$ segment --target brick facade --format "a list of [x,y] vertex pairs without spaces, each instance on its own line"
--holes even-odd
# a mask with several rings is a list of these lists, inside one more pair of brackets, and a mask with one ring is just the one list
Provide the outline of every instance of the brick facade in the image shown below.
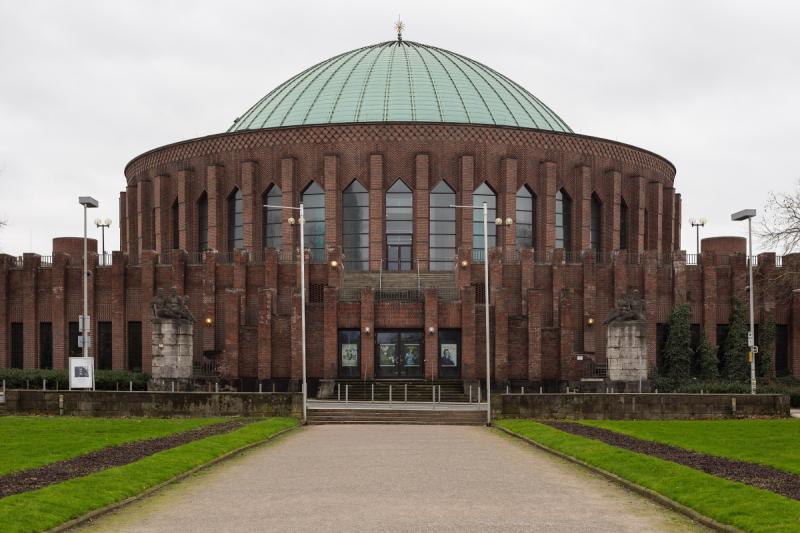
[[[337,259],[337,266],[306,256],[308,377],[334,379],[339,371],[337,330],[360,329],[360,377],[374,377],[375,332],[384,329],[416,329],[424,332],[425,378],[438,379],[436,359],[438,328],[461,330],[461,379],[483,378],[485,353],[482,256],[472,256],[472,210],[456,210],[454,271],[455,297],[445,298],[435,288],[420,291],[417,302],[381,301],[378,287],[365,288],[349,299],[342,298],[342,192],[356,179],[368,190],[368,265],[372,273],[386,268],[386,191],[400,178],[413,190],[413,259],[423,273],[429,268],[429,193],[442,179],[455,191],[456,203],[471,205],[473,192],[485,181],[496,193],[497,217],[512,221],[497,227],[497,247],[489,252],[493,372],[495,381],[535,383],[576,380],[585,375],[587,362],[605,364],[605,318],[620,295],[637,288],[646,300],[648,351],[651,365],[655,364],[657,324],[664,323],[673,304],[689,302],[693,319],[714,343],[732,297],[746,298],[746,260],[734,253],[739,241],[727,241],[689,262],[680,250],[681,199],[673,187],[675,168],[665,159],[636,147],[585,136],[514,128],[432,124],[356,124],[286,128],[217,135],[161,147],[136,158],[126,167],[127,187],[119,196],[121,251],[114,253],[112,265],[97,265],[96,246],[90,255],[90,311],[94,321],[112,322],[112,367],[118,369],[129,367],[128,323],[141,321],[144,340],[150,338],[149,304],[158,288],[176,287],[179,294],[190,295],[190,309],[196,318],[194,355],[198,364],[214,354],[224,377],[298,381],[301,374],[298,226],[286,222],[297,213],[283,211],[281,250],[263,250],[262,196],[274,184],[281,188],[284,206],[297,206],[306,187],[314,180],[325,192],[325,260]],[[25,367],[39,367],[39,322],[52,322],[54,366],[64,368],[69,349],[69,325],[80,313],[80,255],[57,241],[51,258],[26,253],[23,261],[0,255],[0,366],[11,366],[11,323],[23,323]],[[767,310],[789,331],[788,369],[800,377],[800,297],[770,286],[756,292],[759,321]],[[525,184],[534,193],[534,230],[539,249],[516,250],[516,191]],[[571,200],[570,250],[556,249],[556,192],[562,189]],[[243,249],[229,249],[229,198],[236,188],[243,192]],[[199,250],[199,199],[206,193],[208,251]],[[592,249],[592,202],[601,204],[600,249]],[[759,255],[758,280],[777,270],[773,253]],[[150,342],[142,341],[143,370],[150,371]]]

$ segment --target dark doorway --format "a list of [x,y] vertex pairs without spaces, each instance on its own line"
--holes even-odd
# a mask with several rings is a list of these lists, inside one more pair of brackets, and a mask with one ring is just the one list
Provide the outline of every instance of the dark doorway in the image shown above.
[[112,323],[107,321],[102,322],[98,322],[98,338],[97,342],[98,358],[98,369],[107,370],[112,369]]
[[128,322],[127,342],[128,348],[128,370],[135,372],[142,372],[142,323],[138,321]]
[[375,378],[422,378],[424,366],[424,347],[422,331],[381,331],[376,334],[375,361]]
[[24,348],[23,323],[19,322],[13,322],[11,325],[10,352],[11,360],[11,368],[15,368],[22,369],[24,364]]

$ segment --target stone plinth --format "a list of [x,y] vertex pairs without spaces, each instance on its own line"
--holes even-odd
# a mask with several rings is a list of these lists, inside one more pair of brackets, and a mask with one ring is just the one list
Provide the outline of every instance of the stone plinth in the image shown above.
[[606,353],[608,368],[608,378],[613,382],[635,382],[647,380],[647,365],[646,324],[642,321],[621,321],[608,324],[607,331],[607,346]]
[[193,365],[193,324],[189,319],[155,318],[152,321],[152,376],[150,387],[154,390],[172,390],[174,384],[175,390],[184,390],[188,385],[192,377]]

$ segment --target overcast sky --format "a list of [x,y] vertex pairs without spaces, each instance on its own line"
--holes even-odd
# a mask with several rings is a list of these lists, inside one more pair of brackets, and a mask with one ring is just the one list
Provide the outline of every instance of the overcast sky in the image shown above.
[[[529,89],[562,117],[576,132],[630,143],[665,156],[677,166],[676,190],[683,195],[683,248],[695,252],[694,235],[688,223],[689,217],[705,216],[709,221],[701,235],[745,235],[746,224],[729,222],[731,212],[745,208],[763,209],[768,191],[791,191],[800,177],[796,156],[800,142],[800,2],[753,1],[480,1],[324,2],[168,1],[0,0],[0,214],[9,224],[0,233],[0,250],[14,254],[31,251],[49,255],[53,236],[82,235],[82,218],[77,195],[93,195],[101,204],[89,217],[112,218],[113,228],[106,236],[106,249],[118,249],[118,195],[125,185],[123,170],[127,162],[144,151],[176,141],[225,131],[234,119],[275,86],[309,66],[344,51],[394,38],[393,25],[399,13],[406,25],[405,38],[459,52],[492,67]],[[90,235],[100,235],[92,225]]]

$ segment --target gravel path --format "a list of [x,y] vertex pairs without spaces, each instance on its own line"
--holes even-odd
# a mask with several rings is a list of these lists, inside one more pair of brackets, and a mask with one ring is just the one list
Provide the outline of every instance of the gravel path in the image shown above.
[[277,441],[222,464],[96,521],[86,530],[123,532],[240,531],[532,531],[699,531],[699,526],[587,471],[502,434],[479,427],[441,426],[330,425],[305,427]]

